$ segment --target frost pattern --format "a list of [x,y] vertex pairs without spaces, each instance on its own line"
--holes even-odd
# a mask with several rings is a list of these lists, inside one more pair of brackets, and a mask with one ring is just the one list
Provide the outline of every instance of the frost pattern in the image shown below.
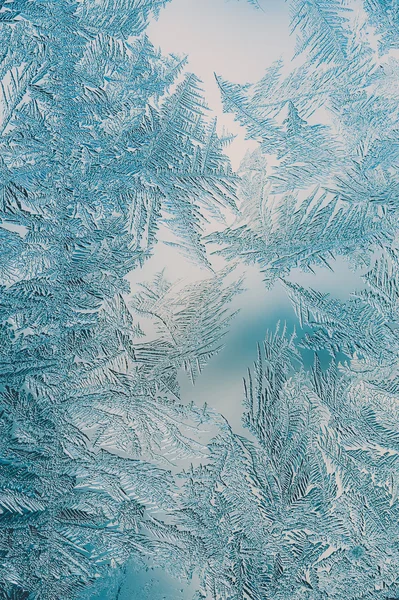
[[[399,596],[399,505],[398,332],[399,313],[397,77],[395,3],[364,0],[360,22],[346,0],[291,0],[292,26],[298,37],[295,68],[286,76],[281,61],[272,65],[258,84],[242,86],[217,78],[226,111],[232,111],[260,148],[246,157],[240,169],[239,206],[236,223],[204,238],[209,217],[222,223],[225,211],[237,212],[237,176],[231,172],[215,122],[205,119],[206,107],[196,75],[184,74],[185,59],[161,56],[144,34],[147,22],[166,2],[153,0],[0,1],[0,146],[1,287],[0,292],[1,377],[0,448],[0,598],[66,600],[91,593],[89,585],[129,560],[157,565],[184,579],[196,572],[201,584],[194,600],[333,599],[393,599]],[[126,276],[152,254],[161,227],[169,229],[170,242],[210,271],[206,243],[216,243],[227,261],[258,264],[269,287],[279,278],[291,299],[305,334],[298,338],[280,326],[268,333],[244,382],[244,421],[249,437],[237,436],[220,414],[180,401],[179,371],[185,369],[193,383],[221,346],[233,314],[229,306],[242,287],[230,281],[230,267],[188,286],[171,284],[161,272],[132,298]],[[340,254],[363,272],[364,287],[344,302],[290,281],[292,269],[334,268],[334,258]],[[143,338],[139,316],[152,320],[156,336]],[[315,352],[313,368],[303,361],[302,348]],[[319,350],[328,350],[331,360],[327,369],[320,363]],[[182,460],[197,464],[181,473]]]
[[[165,327],[153,343],[147,343],[129,304],[127,274],[151,255],[160,226],[171,229],[172,241],[205,267],[209,265],[201,235],[209,214],[222,219],[224,208],[235,208],[235,181],[214,124],[204,119],[205,105],[196,76],[182,73],[186,59],[160,56],[143,33],[149,16],[165,4],[155,0],[18,1],[0,3],[0,103],[1,107],[0,148],[1,285],[0,292],[1,377],[0,446],[1,473],[0,486],[0,595],[5,598],[72,599],[99,577],[128,559],[150,558],[185,576],[193,568],[177,542],[180,534],[165,516],[177,508],[176,487],[170,468],[180,459],[205,454],[197,429],[212,416],[206,408],[180,404],[177,371],[184,365],[193,378],[218,350],[229,319],[227,305],[239,289],[224,282],[225,274],[212,276],[177,297],[161,277],[135,300],[135,307],[163,321]],[[161,298],[168,292],[167,316]],[[206,302],[213,314],[205,314]]]
[[269,335],[259,349],[258,359],[245,381],[245,422],[256,441],[234,435],[228,427],[211,445],[211,464],[188,473],[184,499],[184,525],[201,531],[206,559],[203,575],[203,586],[214,598],[335,598],[395,598],[399,590],[398,573],[398,430],[397,369],[382,360],[373,369],[366,358],[352,360],[350,369],[340,371],[334,362],[323,372],[317,357],[311,372],[305,374],[294,338],[278,331]]
[[[376,55],[374,41],[379,41],[379,51],[395,48],[395,2],[364,2],[364,22],[355,20],[354,4],[338,0],[292,0],[292,28],[298,32],[297,55],[292,72],[283,75],[282,61],[275,63],[256,85],[238,85],[217,77],[225,107],[246,129],[248,137],[259,142],[259,149],[246,157],[241,166],[240,215],[235,224],[207,238],[222,247],[217,251],[230,261],[259,265],[267,285],[282,281],[291,299],[303,331],[298,338],[281,327],[268,333],[244,382],[244,423],[252,436],[237,436],[227,424],[210,446],[211,462],[188,472],[182,501],[184,526],[199,531],[203,546],[202,589],[204,598],[242,599],[393,599],[399,595],[398,504],[399,399],[398,394],[398,301],[399,295],[397,133],[396,83],[398,66],[393,54]],[[345,302],[292,282],[289,274],[296,268],[311,272],[316,266],[333,269],[338,255],[344,256],[354,268],[362,268],[364,286]],[[309,368],[300,350],[313,350],[315,363]],[[328,367],[322,367],[318,352],[327,350],[331,358]]]

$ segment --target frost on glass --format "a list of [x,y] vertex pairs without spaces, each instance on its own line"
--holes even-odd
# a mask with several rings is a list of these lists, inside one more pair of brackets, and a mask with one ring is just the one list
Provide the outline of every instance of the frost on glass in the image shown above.
[[[209,267],[201,232],[210,215],[221,220],[224,208],[235,209],[235,180],[213,122],[207,121],[199,80],[194,75],[182,74],[185,58],[161,55],[144,35],[147,19],[165,3],[151,0],[0,2],[0,148],[0,176],[1,258],[0,265],[1,363],[0,595],[6,598],[72,599],[102,575],[133,557],[136,561],[148,558],[182,576],[192,571],[194,552],[179,545],[180,534],[168,515],[178,508],[171,466],[182,457],[200,457],[207,449],[196,439],[199,426],[211,418],[207,408],[180,404],[177,371],[184,366],[193,378],[218,350],[230,315],[227,306],[238,290],[237,285],[224,283],[227,272],[205,279],[176,298],[162,276],[132,301],[126,275],[151,255],[160,226],[170,229],[173,242],[197,262]],[[131,304],[164,324],[153,343],[146,342]]]
[[[246,129],[248,138],[258,141],[259,149],[247,155],[240,168],[240,215],[234,225],[209,236],[209,241],[220,245],[219,253],[229,261],[258,265],[268,286],[281,281],[295,308],[301,333],[298,337],[279,326],[258,346],[258,357],[244,379],[244,423],[250,434],[247,438],[234,434],[227,424],[210,446],[211,462],[188,472],[183,497],[185,527],[200,529],[204,544],[203,597],[236,599],[293,598],[364,598],[393,599],[399,595],[398,504],[399,463],[398,332],[399,307],[398,204],[397,62],[393,53],[380,53],[395,47],[395,3],[327,1],[293,0],[291,4],[292,27],[297,33],[297,56],[289,73],[280,60],[267,70],[260,83],[240,86],[216,76],[225,106]],[[292,281],[293,270],[335,269],[337,256],[343,256],[353,269],[360,270],[363,285],[345,301]],[[314,353],[314,365],[309,367],[303,349]]]
[[[259,148],[246,157],[235,175],[222,149],[230,139],[218,136],[216,122],[208,118],[199,78],[185,72],[185,58],[159,54],[144,33],[148,21],[166,2],[153,0],[0,0],[0,237],[0,395],[0,598],[66,600],[102,592],[97,580],[112,573],[118,596],[125,563],[163,568],[177,578],[199,580],[194,600],[333,599],[393,599],[399,596],[399,484],[398,335],[399,309],[397,76],[397,9],[392,1],[291,0],[292,28],[299,38],[291,71],[279,60],[256,85],[238,85],[216,76],[226,111],[233,112]],[[280,280],[298,315],[300,335],[280,325],[259,344],[257,358],[243,380],[243,421],[248,435],[237,435],[221,415],[180,398],[179,378],[184,370],[194,383],[221,347],[235,311],[230,307],[243,286],[233,270],[237,263],[257,264],[268,287]],[[162,271],[132,295],[127,276],[153,254],[161,229],[168,231],[168,241],[208,273],[197,283],[175,284]],[[344,301],[292,281],[292,272],[334,267],[338,255],[361,273],[363,285]],[[216,274],[207,247],[211,244],[229,265]],[[150,337],[140,325],[142,319],[153,326]],[[304,351],[315,354],[312,367],[304,358]],[[217,232],[209,233],[209,223],[217,221]],[[225,212],[236,219],[224,226]]]

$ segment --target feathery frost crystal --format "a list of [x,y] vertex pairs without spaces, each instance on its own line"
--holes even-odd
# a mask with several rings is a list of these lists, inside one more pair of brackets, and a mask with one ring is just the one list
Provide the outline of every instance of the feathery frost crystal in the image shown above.
[[[0,0],[0,409],[0,598],[11,600],[69,600],[92,597],[113,572],[117,600],[127,563],[164,569],[177,579],[199,582],[193,600],[391,600],[399,597],[399,178],[398,81],[399,9],[393,0],[290,0],[291,23],[298,41],[290,72],[280,60],[268,68],[260,82],[241,86],[216,75],[225,111],[232,112],[259,148],[246,156],[236,175],[223,151],[230,136],[219,136],[216,121],[209,117],[198,77],[185,71],[185,58],[160,54],[144,33],[150,18],[156,18],[165,0]],[[221,414],[181,397],[179,382],[183,370],[193,382],[206,375],[206,366],[221,349],[243,286],[235,267],[257,264],[268,288],[280,280],[298,316],[298,334],[280,324],[259,343],[257,359],[244,376],[242,409],[246,436],[236,434]],[[204,270],[204,278],[194,283],[170,282],[166,271],[131,291],[127,276],[157,251],[159,231],[168,231],[168,242]],[[293,281],[293,274],[336,268],[338,255],[359,272],[364,284],[345,301]],[[211,250],[228,264],[216,272]],[[152,323],[153,335],[145,335],[143,321]],[[267,12],[267,4],[253,0],[248,3]],[[311,351],[314,365],[304,359]]]

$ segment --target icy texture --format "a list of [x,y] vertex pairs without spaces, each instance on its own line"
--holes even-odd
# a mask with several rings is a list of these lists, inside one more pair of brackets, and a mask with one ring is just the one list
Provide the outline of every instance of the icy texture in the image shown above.
[[[398,64],[393,56],[377,57],[373,49],[368,20],[362,25],[355,21],[354,13],[337,0],[322,2],[295,0],[292,4],[293,24],[298,30],[298,52],[302,52],[294,69],[287,74],[280,62],[275,63],[256,85],[244,86],[230,83],[218,77],[225,109],[234,112],[238,121],[246,127],[248,137],[258,141],[261,151],[246,160],[242,167],[242,217],[239,224],[210,238],[225,246],[221,253],[229,258],[240,256],[245,261],[259,264],[269,282],[296,266],[306,269],[325,264],[334,256],[346,255],[359,264],[367,264],[370,249],[378,245],[389,246],[394,238],[398,219],[398,178],[396,172],[398,154],[396,85]],[[272,156],[275,167],[266,169],[266,159],[260,154]],[[253,208],[248,215],[249,202]]]
[[368,14],[370,19],[370,23],[375,27],[376,31],[379,35],[379,48],[382,53],[390,50],[399,48],[399,8],[396,0],[364,0],[364,7]]
[[[184,365],[193,377],[218,350],[229,319],[226,306],[238,289],[223,285],[224,275],[208,278],[176,299],[170,290],[166,317],[161,301],[169,286],[159,277],[155,289],[135,299],[137,308],[163,318],[165,328],[152,344],[140,340],[142,333],[128,306],[126,275],[150,255],[161,223],[172,230],[174,242],[202,264],[208,264],[201,237],[208,210],[217,217],[235,204],[234,179],[213,122],[204,121],[205,106],[197,77],[186,73],[170,95],[168,90],[182,71],[185,59],[162,57],[142,34],[149,16],[165,3],[154,0],[21,1],[1,2],[0,55],[0,215],[1,219],[0,302],[1,339],[0,484],[0,590],[3,598],[72,599],[88,584],[128,558],[146,556],[183,574],[192,566],[177,544],[172,544],[173,526],[158,524],[176,505],[175,485],[170,472],[171,458],[201,455],[205,448],[191,439],[198,425],[209,418],[207,410],[179,405],[177,371]],[[213,311],[205,315],[205,301]]]
[[[0,598],[70,600],[83,593],[90,598],[90,585],[126,561],[159,566],[184,579],[196,571],[202,585],[194,600],[395,599],[399,594],[399,409],[398,336],[399,310],[398,199],[397,60],[391,55],[377,56],[374,32],[381,52],[397,47],[395,3],[364,0],[365,24],[357,23],[349,1],[292,0],[292,24],[298,35],[296,67],[287,76],[280,62],[270,67],[260,83],[241,87],[217,77],[226,110],[233,111],[260,149],[246,158],[241,168],[239,215],[235,224],[207,237],[228,260],[259,264],[268,285],[282,280],[306,334],[299,340],[281,327],[267,335],[244,382],[244,420],[249,438],[236,435],[219,414],[180,401],[178,378],[184,368],[193,382],[220,348],[233,314],[229,306],[242,287],[227,268],[192,285],[172,285],[162,272],[131,298],[126,276],[152,254],[160,227],[169,229],[170,242],[211,272],[203,235],[211,217],[222,222],[225,211],[236,211],[236,176],[232,173],[214,122],[204,119],[206,108],[196,76],[183,73],[185,59],[161,56],[144,35],[147,19],[166,3],[154,0],[0,1],[0,216],[1,220],[0,301],[1,358],[0,363]],[[364,287],[345,303],[290,281],[293,268],[333,267],[336,255],[346,256],[353,267],[364,267]],[[138,320],[141,316],[153,323],[155,335],[144,338]],[[315,351],[314,368],[306,370],[300,348]],[[218,433],[207,448],[201,424]],[[328,350],[331,364],[323,370],[317,353]],[[198,464],[175,477],[187,458]]]
[[[380,36],[379,48],[396,47],[394,2],[365,2],[365,24],[357,23],[348,1],[292,0],[292,24],[298,35],[298,64],[287,76],[280,62],[272,66],[257,85],[236,85],[217,77],[226,111],[233,111],[251,139],[259,141],[260,149],[246,157],[241,167],[240,216],[236,224],[207,238],[223,246],[219,252],[229,260],[258,264],[268,285],[282,279],[305,333],[299,340],[281,328],[267,335],[244,382],[244,422],[253,436],[247,439],[234,434],[227,425],[211,446],[211,462],[188,472],[183,498],[185,527],[200,532],[205,559],[202,584],[205,598],[235,599],[397,599],[399,592],[399,417],[398,327],[399,321],[398,191],[397,62],[392,55],[377,56],[373,25]],[[344,255],[354,267],[363,267],[364,287],[345,302],[289,281],[294,267],[311,271],[315,266],[333,268],[336,255]],[[314,350],[314,368],[306,370],[300,348]],[[318,351],[330,353],[330,367],[322,369]]]
[[[259,358],[245,381],[245,420],[254,437],[254,442],[235,435],[228,428],[211,444],[212,463],[189,473],[184,497],[185,525],[200,532],[206,559],[203,584],[212,598],[248,599],[347,598],[396,598],[399,590],[398,573],[399,562],[398,539],[399,430],[397,390],[397,379],[388,380],[386,371],[381,386],[370,368],[366,379],[361,371],[369,365],[364,359],[361,369],[339,373],[334,363],[323,373],[316,358],[313,370],[307,375],[298,368],[299,356],[292,339],[278,332],[268,336],[259,351]],[[389,366],[381,361],[378,365],[378,373]]]

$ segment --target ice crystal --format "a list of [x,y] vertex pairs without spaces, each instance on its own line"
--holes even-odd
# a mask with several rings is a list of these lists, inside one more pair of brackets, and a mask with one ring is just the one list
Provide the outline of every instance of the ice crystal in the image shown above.
[[[207,410],[180,405],[176,371],[185,364],[193,376],[218,349],[229,318],[225,308],[238,289],[224,286],[222,274],[183,293],[184,308],[176,306],[170,331],[177,341],[173,346],[164,333],[150,345],[143,342],[140,328],[128,305],[129,286],[125,276],[151,254],[160,225],[171,228],[175,241],[197,261],[209,265],[201,236],[209,211],[216,217],[235,206],[235,181],[213,123],[204,120],[205,104],[195,75],[180,76],[186,59],[162,56],[143,34],[149,17],[166,3],[155,0],[32,2],[1,2],[0,106],[0,207],[2,252],[0,266],[1,376],[0,587],[4,597],[60,599],[70,600],[102,574],[131,558],[151,557],[180,575],[190,572],[177,543],[166,542],[175,529],[162,518],[176,507],[175,485],[170,472],[171,458],[201,455],[205,448],[192,439],[196,426],[209,418]],[[159,299],[157,309],[152,301],[153,314],[162,315]],[[212,314],[206,315],[204,301],[212,307]],[[200,323],[192,319],[202,313]]]
[[[298,38],[296,57],[289,74],[280,60],[271,66],[258,84],[238,85],[217,77],[226,111],[232,111],[259,148],[245,157],[237,177],[222,150],[229,137],[219,137],[216,122],[206,118],[207,108],[197,76],[184,72],[185,58],[161,55],[144,35],[148,20],[167,3],[162,0],[0,0],[0,240],[0,405],[0,595],[6,599],[68,600],[91,593],[90,585],[127,562],[160,567],[181,578],[199,577],[196,600],[393,599],[399,595],[399,417],[398,329],[399,317],[397,65],[397,10],[394,2],[364,0],[359,20],[355,19],[359,4],[343,0],[291,0],[292,27]],[[268,286],[282,281],[298,317],[300,336],[279,325],[258,347],[257,359],[245,376],[243,394],[245,436],[236,434],[220,414],[180,399],[179,376],[184,369],[194,383],[221,347],[232,317],[231,303],[241,289],[241,281],[231,281],[232,266],[215,274],[205,245],[215,242],[226,261],[258,264]],[[171,283],[162,271],[132,295],[126,276],[152,255],[160,228],[169,230],[169,242],[211,273],[196,283]],[[333,269],[339,254],[361,271],[364,285],[344,301],[292,281],[293,270]],[[210,218],[222,223],[226,212],[238,214],[234,223],[208,235]],[[312,368],[303,359],[303,348],[315,354]],[[154,326],[150,335],[138,323],[143,317]],[[319,358],[324,350],[330,355],[327,368]],[[200,427],[207,421],[210,429],[203,440]]]
[[[381,50],[395,48],[395,9],[390,2],[364,2],[365,23],[355,23],[353,2],[292,0],[292,28],[298,32],[297,65],[283,77],[281,61],[274,64],[257,85],[237,85],[217,77],[226,111],[233,111],[249,137],[259,142],[259,149],[246,157],[241,166],[240,215],[235,225],[208,237],[223,247],[219,251],[226,259],[259,265],[269,286],[283,280],[303,330],[298,338],[281,329],[267,335],[244,382],[244,423],[253,437],[238,436],[227,425],[210,447],[211,462],[187,473],[183,502],[183,524],[198,531],[203,544],[202,588],[207,597],[260,600],[266,598],[296,599],[396,598],[399,592],[398,515],[398,308],[398,213],[396,63],[393,55],[377,56],[369,37],[378,34]],[[336,255],[344,255],[354,267],[363,267],[364,287],[344,301],[292,282],[289,276],[295,268],[312,271],[316,267],[334,268]],[[314,351],[314,366],[310,370],[302,359],[301,348]],[[319,352],[328,350],[330,358],[328,369],[321,366]]]

